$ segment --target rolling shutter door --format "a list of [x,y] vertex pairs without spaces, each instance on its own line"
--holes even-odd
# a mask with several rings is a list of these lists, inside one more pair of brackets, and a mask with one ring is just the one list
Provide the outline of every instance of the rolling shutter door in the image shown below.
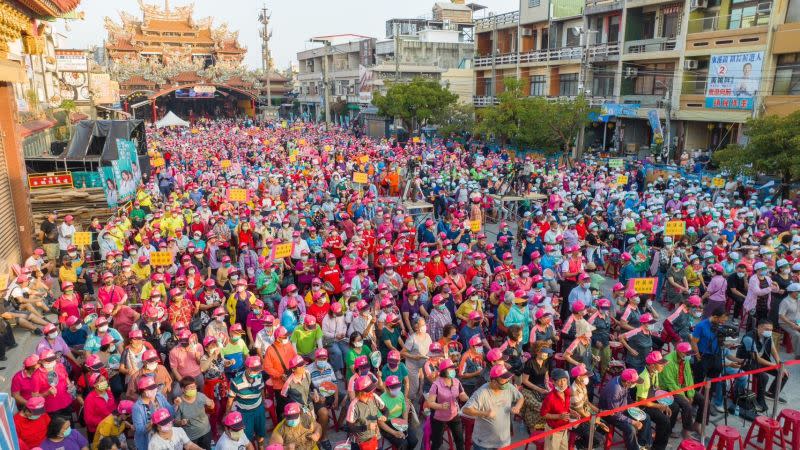
[[8,176],[8,170],[5,155],[4,140],[0,137],[0,273],[7,273],[11,264],[19,264],[21,259],[20,249],[16,227],[15,215]]

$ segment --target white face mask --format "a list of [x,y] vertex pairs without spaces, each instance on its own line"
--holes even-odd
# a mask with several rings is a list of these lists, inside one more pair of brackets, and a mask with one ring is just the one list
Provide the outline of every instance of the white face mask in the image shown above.
[[48,338],[52,340],[56,339],[58,337],[58,333],[56,332],[52,332],[47,335]]
[[108,326],[102,326],[98,328],[98,332],[104,333],[108,331]]
[[150,362],[145,365],[146,369],[150,371],[154,371],[157,369],[158,363],[156,362]]
[[45,362],[42,364],[43,368],[47,370],[47,371],[51,371],[55,368],[56,364],[55,360],[51,362]]

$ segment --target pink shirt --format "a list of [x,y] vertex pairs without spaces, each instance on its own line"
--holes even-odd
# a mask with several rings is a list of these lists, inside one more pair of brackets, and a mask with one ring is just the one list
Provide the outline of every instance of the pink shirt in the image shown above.
[[117,404],[109,388],[105,393],[105,398],[99,394],[96,390],[93,390],[87,395],[84,406],[84,418],[88,432],[95,432],[100,422],[117,408]]
[[[48,413],[57,411],[65,408],[71,405],[73,399],[72,395],[68,392],[68,375],[64,366],[58,362],[52,374],[43,368],[38,369],[33,375],[34,383],[34,391],[42,394],[45,400],[45,409]],[[55,387],[56,393],[53,395],[47,392],[51,387]]]
[[462,385],[458,379],[452,379],[452,385],[448,387],[444,383],[442,379],[438,378],[432,385],[428,394],[434,396],[435,402],[440,404],[445,403],[449,403],[449,410],[436,410],[433,417],[439,421],[449,421],[457,416],[459,408],[458,398],[460,393],[464,392]]
[[29,400],[35,390],[35,384],[33,376],[28,376],[24,370],[20,370],[12,377],[11,388],[11,393],[17,393],[26,400]]
[[101,303],[104,305],[111,303],[115,304],[121,302],[125,299],[127,294],[125,292],[121,287],[112,285],[110,289],[104,285],[98,289],[97,296]]
[[173,348],[169,354],[170,367],[175,369],[181,377],[191,376],[192,377],[197,377],[201,372],[200,366],[198,361],[196,355],[202,355],[202,347],[196,344],[193,349],[191,345],[186,348],[179,346]]

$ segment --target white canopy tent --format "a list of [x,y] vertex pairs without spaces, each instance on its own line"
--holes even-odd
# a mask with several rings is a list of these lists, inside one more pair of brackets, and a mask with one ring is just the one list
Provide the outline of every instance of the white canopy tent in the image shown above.
[[190,123],[182,119],[172,112],[170,110],[162,119],[156,122],[156,127],[160,129],[164,127],[175,126],[189,127]]

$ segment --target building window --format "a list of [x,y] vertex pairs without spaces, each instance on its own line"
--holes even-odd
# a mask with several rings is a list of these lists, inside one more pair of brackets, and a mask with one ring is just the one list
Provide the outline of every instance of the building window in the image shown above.
[[664,63],[660,64],[652,64],[638,67],[638,73],[635,79],[634,91],[634,95],[658,95],[663,96],[666,92],[666,87],[669,86],[674,75],[674,63]]
[[530,92],[530,96],[546,96],[546,79],[545,75],[534,75],[531,77]]
[[800,53],[786,54],[778,56],[778,61],[776,71],[773,92],[774,95],[800,95]]
[[607,71],[601,67],[599,67],[600,73],[596,72],[593,74],[591,95],[595,97],[609,97],[613,96],[614,82],[614,69],[610,69]]
[[771,8],[771,2],[760,3],[757,1],[739,0],[739,1],[734,0],[731,11],[728,29],[740,29],[764,25],[768,24]]
[[663,30],[662,37],[673,39],[678,35],[681,18],[681,12],[676,12],[674,13],[664,14],[663,19]]
[[615,43],[619,41],[620,20],[621,16],[619,15],[614,15],[609,18],[608,41],[608,43]]
[[566,47],[575,47],[580,46],[580,37],[581,33],[579,31],[579,27],[570,27],[564,29],[566,34]]
[[578,76],[577,72],[572,74],[563,74],[559,75],[559,96],[578,96]]
[[540,6],[540,0],[528,0],[528,4],[529,8],[534,8]]

